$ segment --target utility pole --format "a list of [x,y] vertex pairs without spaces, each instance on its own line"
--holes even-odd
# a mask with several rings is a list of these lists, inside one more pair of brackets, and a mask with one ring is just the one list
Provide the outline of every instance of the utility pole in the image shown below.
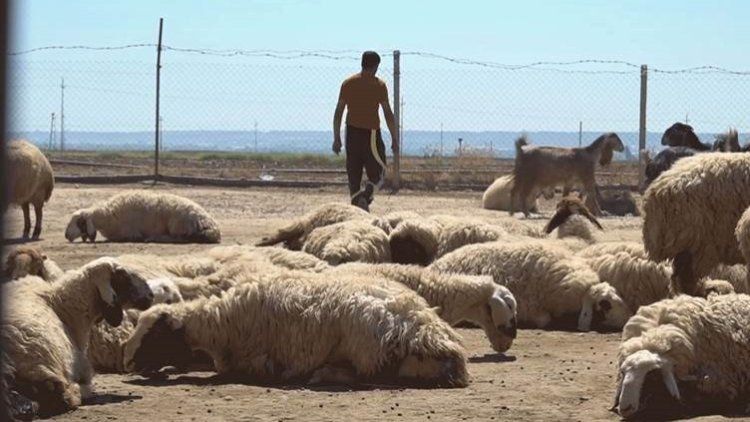
[[65,87],[64,82],[64,78],[61,78],[61,101],[60,120],[61,124],[60,137],[60,151],[64,153],[65,147],[64,121],[64,91]]
[[444,134],[443,129],[443,124],[441,121],[440,138],[440,155],[442,158],[443,154],[443,138]]
[[163,116],[159,116],[159,148],[160,152],[163,151],[163,143],[164,145],[163,136],[163,124],[164,120]]
[[686,112],[685,120],[685,124],[688,124],[689,123],[688,112]]
[[55,132],[55,114],[53,111],[51,114],[50,133],[49,132],[48,151],[52,151],[54,146]]
[[257,155],[258,151],[258,123],[256,119],[254,122],[254,151]]
[[159,175],[159,160],[160,138],[159,124],[160,114],[160,78],[161,62],[162,42],[163,22],[163,18],[160,17],[159,27],[157,53],[156,74],[156,119],[155,144],[155,157],[154,178],[154,182],[158,181]]
[[582,145],[582,121],[579,121],[579,147],[583,146]]

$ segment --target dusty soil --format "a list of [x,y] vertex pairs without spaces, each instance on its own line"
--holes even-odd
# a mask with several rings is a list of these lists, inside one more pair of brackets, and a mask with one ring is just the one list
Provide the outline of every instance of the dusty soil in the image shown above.
[[[94,378],[98,396],[92,403],[53,419],[67,421],[116,420],[201,421],[224,420],[250,421],[283,420],[311,421],[324,420],[584,420],[618,420],[617,415],[608,411],[613,398],[618,334],[577,333],[533,330],[522,330],[512,348],[504,355],[494,354],[480,330],[461,328],[460,332],[472,357],[469,368],[472,379],[470,387],[462,389],[396,389],[382,386],[352,390],[345,388],[308,388],[304,386],[269,387],[260,385],[228,383],[215,379],[212,373],[198,372],[172,377],[165,381],[150,381],[137,376],[104,374]],[[207,208],[220,221],[224,244],[251,243],[285,221],[326,202],[348,200],[343,190],[217,189],[159,186],[153,189],[166,190],[192,198]],[[175,254],[210,247],[203,245],[126,244],[101,242],[94,244],[68,243],[63,236],[68,214],[127,188],[152,188],[146,185],[106,187],[90,187],[59,184],[46,207],[42,239],[35,243],[67,270],[99,256],[143,251],[164,254]],[[488,219],[508,218],[506,214],[478,209],[481,195],[473,192],[453,192],[440,195],[403,191],[396,195],[377,196],[371,211],[380,214],[395,210],[414,210],[421,213],[483,216]],[[606,230],[599,236],[611,240],[638,240],[642,221],[638,218],[606,218],[601,221]],[[13,208],[7,214],[9,225],[5,243],[14,243],[21,230],[21,211]],[[554,202],[542,203],[542,212],[549,216]],[[545,222],[542,218],[531,221],[541,227]]]

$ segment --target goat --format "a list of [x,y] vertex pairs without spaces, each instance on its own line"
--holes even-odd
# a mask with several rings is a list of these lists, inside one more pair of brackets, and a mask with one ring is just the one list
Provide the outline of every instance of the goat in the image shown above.
[[582,184],[586,197],[587,205],[595,215],[602,215],[596,196],[595,169],[597,161],[604,167],[611,162],[614,151],[620,152],[624,151],[624,145],[616,133],[605,133],[599,137],[588,146],[580,148],[569,148],[542,146],[530,146],[525,136],[520,137],[516,142],[516,154],[514,170],[515,183],[511,192],[510,215],[514,214],[516,197],[520,197],[522,210],[525,216],[529,216],[528,197],[535,188],[543,188],[561,184],[569,186],[575,183],[576,179]]

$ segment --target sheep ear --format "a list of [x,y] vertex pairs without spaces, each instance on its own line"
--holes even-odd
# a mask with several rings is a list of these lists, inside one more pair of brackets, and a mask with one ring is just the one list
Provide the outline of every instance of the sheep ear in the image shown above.
[[[105,277],[103,274],[92,274],[91,277],[97,278],[97,286],[100,297],[103,303],[103,316],[107,323],[113,326],[119,326],[123,318],[123,312],[118,296],[113,287],[111,281],[116,270],[114,263],[110,262],[106,262],[103,268],[99,266],[100,270],[105,268],[108,273]],[[97,262],[96,267],[102,264]]]
[[583,300],[581,312],[580,311],[578,322],[578,330],[586,332],[590,330],[593,317],[593,302],[591,298],[587,296]]
[[587,207],[580,207],[579,210],[581,214],[582,215],[586,217],[590,222],[596,226],[601,230],[603,230],[603,228],[596,218],[591,213],[588,209]]
[[569,208],[565,207],[557,210],[557,211],[550,220],[547,225],[545,229],[545,233],[549,234],[556,228],[564,223],[572,214]]
[[97,231],[95,226],[91,217],[87,217],[86,220],[86,232],[92,243],[96,240]]

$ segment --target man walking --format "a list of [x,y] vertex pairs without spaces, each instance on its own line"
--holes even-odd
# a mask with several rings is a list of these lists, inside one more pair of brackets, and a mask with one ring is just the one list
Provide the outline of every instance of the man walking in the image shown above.
[[[386,165],[385,147],[381,136],[379,110],[381,105],[391,137],[393,154],[398,154],[399,143],[397,126],[389,103],[387,88],[384,81],[375,76],[380,62],[380,57],[375,51],[366,51],[362,55],[360,72],[349,77],[341,85],[338,102],[334,115],[334,140],[332,149],[338,156],[342,146],[340,131],[342,117],[345,108],[347,109],[346,126],[346,167],[352,204],[369,211],[369,205],[372,201],[375,189],[381,187],[384,180]],[[364,166],[368,180],[363,188],[361,185]]]

